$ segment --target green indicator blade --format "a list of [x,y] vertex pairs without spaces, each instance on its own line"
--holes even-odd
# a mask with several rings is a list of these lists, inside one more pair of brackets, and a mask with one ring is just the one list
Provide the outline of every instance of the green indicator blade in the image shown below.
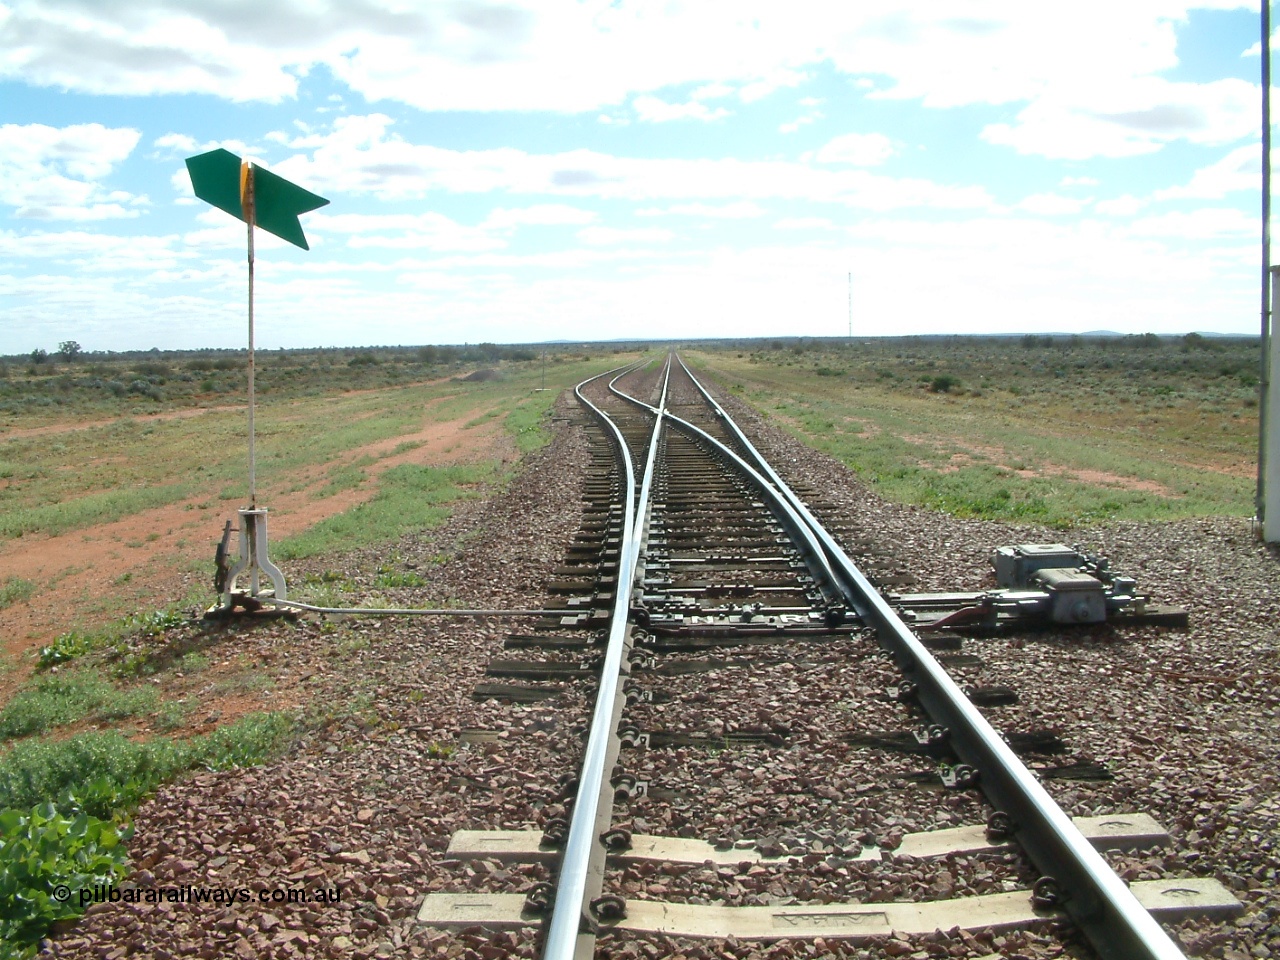
[[[329,201],[258,166],[253,164],[255,225],[303,249],[310,249],[298,219],[299,215],[326,205]],[[186,160],[194,191],[197,197],[243,221],[244,217],[240,193],[241,158],[221,148]]]
[[225,149],[218,149],[201,155],[189,158],[185,162],[197,197],[243,221],[240,193],[240,177],[241,159]]
[[257,226],[303,249],[309,249],[298,218],[300,214],[313,210],[328,204],[329,200],[319,196],[254,164],[254,190],[256,213],[255,218]]

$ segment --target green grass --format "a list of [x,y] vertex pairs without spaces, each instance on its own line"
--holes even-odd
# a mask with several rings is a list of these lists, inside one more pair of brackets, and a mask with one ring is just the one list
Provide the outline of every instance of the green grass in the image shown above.
[[157,730],[168,732],[179,729],[185,726],[189,717],[196,707],[192,703],[173,701],[163,701],[155,713],[154,725]]
[[316,496],[323,498],[329,497],[349,489],[354,489],[367,480],[368,476],[365,471],[353,465],[337,467],[329,471],[327,475],[329,482],[317,492]]
[[381,570],[374,582],[374,589],[381,589],[421,588],[427,585],[428,581],[421,575],[413,571]]
[[0,611],[16,603],[28,600],[35,592],[35,584],[30,581],[16,577],[10,577],[0,584]]
[[328,518],[301,534],[285,539],[273,548],[276,558],[286,560],[298,559],[340,550],[349,550],[395,539],[407,532],[429,529],[444,521],[451,513],[451,503],[478,496],[481,488],[496,478],[494,465],[433,467],[404,464],[385,471],[379,479],[378,491],[373,498],[342,514]]
[[195,483],[186,482],[147,488],[102,491],[62,502],[22,508],[0,514],[0,538],[13,538],[37,532],[53,536],[74,530],[114,521],[134,513],[176,502],[194,494],[197,489]]
[[464,429],[470,429],[479,426],[496,418],[502,412],[498,407],[487,411],[464,424]]
[[0,712],[0,739],[10,739],[46,732],[56,727],[84,720],[109,721],[147,714],[155,710],[159,702],[158,692],[149,685],[122,690],[90,670],[67,670],[57,674],[37,676],[20,688]]
[[213,692],[218,695],[255,693],[274,689],[275,683],[271,678],[257,669],[251,668],[239,671],[216,682],[213,686]]
[[523,456],[545,445],[550,440],[550,435],[546,428],[547,416],[556,399],[556,392],[547,391],[534,394],[517,404],[505,418],[506,429],[514,438],[517,448]]
[[[27,810],[0,810],[0,918],[0,945],[10,957],[32,957],[42,937],[54,922],[73,919],[85,910],[78,892],[104,884],[112,884],[127,873],[126,856],[121,841],[133,835],[130,829],[98,819],[76,808],[70,796],[60,809],[52,804],[38,804]],[[61,887],[73,891],[72,898],[60,898],[56,893]]]
[[101,781],[110,785],[116,794],[108,808],[91,811],[103,817],[138,801],[164,781],[194,767],[215,770],[260,763],[282,750],[299,729],[297,717],[279,712],[249,714],[210,733],[180,741],[161,737],[138,743],[115,731],[85,733],[61,740],[39,737],[19,742],[0,755],[0,808],[23,808],[57,797],[66,790],[79,790]]

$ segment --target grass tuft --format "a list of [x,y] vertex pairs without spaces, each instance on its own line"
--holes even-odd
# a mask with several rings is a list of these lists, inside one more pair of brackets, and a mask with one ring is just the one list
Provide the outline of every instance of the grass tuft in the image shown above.
[[35,583],[21,578],[13,577],[5,580],[0,586],[0,611],[16,603],[28,600],[35,592]]

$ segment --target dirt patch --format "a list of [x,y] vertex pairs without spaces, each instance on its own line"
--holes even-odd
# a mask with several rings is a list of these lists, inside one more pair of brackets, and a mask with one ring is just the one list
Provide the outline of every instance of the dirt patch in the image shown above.
[[[56,536],[32,535],[0,543],[0,581],[16,576],[35,583],[38,591],[31,599],[0,610],[0,633],[7,662],[18,668],[0,672],[0,702],[4,702],[29,671],[31,651],[69,630],[104,620],[103,611],[125,600],[142,610],[161,606],[207,582],[210,604],[214,599],[211,581],[214,551],[226,519],[234,519],[239,505],[231,500],[218,509],[208,509],[208,494],[91,528]],[[377,484],[368,482],[326,497],[317,495],[327,483],[324,473],[336,466],[372,456],[377,461],[363,468],[371,479],[394,466],[407,463],[434,466],[493,460],[511,461],[518,454],[498,420],[468,427],[469,418],[427,424],[422,430],[347,451],[342,458],[307,476],[270,477],[260,488],[259,502],[269,508],[271,538],[275,540],[303,531],[374,496]],[[390,452],[407,443],[416,445],[395,455]],[[301,483],[304,489],[286,492]]]

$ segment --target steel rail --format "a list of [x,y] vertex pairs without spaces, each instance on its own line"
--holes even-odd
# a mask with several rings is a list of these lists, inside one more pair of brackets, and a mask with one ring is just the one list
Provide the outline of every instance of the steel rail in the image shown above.
[[[542,955],[545,960],[569,960],[577,955],[580,932],[585,919],[589,922],[588,883],[593,858],[605,853],[596,831],[611,744],[615,742],[617,699],[628,634],[631,589],[639,553],[638,523],[645,510],[662,418],[656,417],[639,498],[629,447],[617,423],[585,397],[581,388],[612,373],[623,376],[639,364],[586,380],[574,389],[578,398],[608,428],[619,451],[620,463],[625,480],[624,525],[609,633],[590,730],[557,881],[556,895]],[[665,404],[666,382],[664,378],[661,402]]]
[[918,687],[920,703],[935,721],[950,729],[952,744],[959,758],[980,771],[979,785],[995,809],[1007,813],[1015,824],[1017,840],[1042,874],[1053,878],[1062,891],[1061,906],[1086,935],[1100,956],[1120,960],[1187,960],[1182,952],[1020,760],[803,503],[678,357],[677,361],[746,451],[808,524],[851,591],[885,645],[897,655],[904,670],[913,674]]
[[840,583],[828,560],[822,545],[814,535],[806,521],[778,491],[770,481],[724,443],[695,425],[665,410],[660,413],[658,408],[616,389],[611,382],[610,389],[620,398],[646,409],[662,418],[669,420],[707,442],[728,459],[751,481],[775,509],[779,518],[814,574],[828,583],[833,590],[840,592]]

